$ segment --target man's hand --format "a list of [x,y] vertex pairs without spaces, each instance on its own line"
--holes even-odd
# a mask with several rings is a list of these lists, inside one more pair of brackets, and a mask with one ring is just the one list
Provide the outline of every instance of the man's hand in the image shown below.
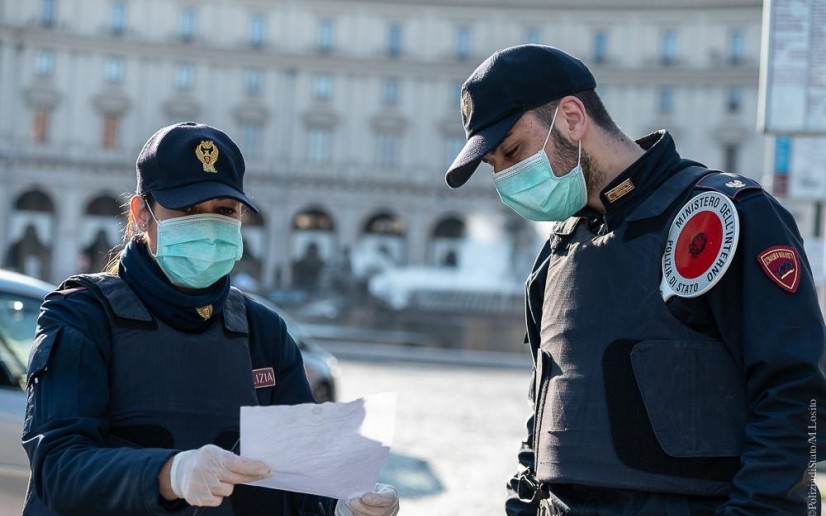
[[336,506],[335,516],[395,516],[399,510],[399,497],[397,491],[393,486],[384,484],[376,484],[374,491],[366,493],[359,498],[355,498],[344,501],[339,501]]
[[[171,492],[177,497],[185,499],[192,506],[219,506],[224,498],[232,493],[235,484],[251,482],[272,476],[272,470],[263,462],[242,457],[213,445],[205,445],[203,447],[178,453],[172,458],[169,476]],[[161,473],[161,493],[164,494],[165,483],[163,476],[165,466]]]

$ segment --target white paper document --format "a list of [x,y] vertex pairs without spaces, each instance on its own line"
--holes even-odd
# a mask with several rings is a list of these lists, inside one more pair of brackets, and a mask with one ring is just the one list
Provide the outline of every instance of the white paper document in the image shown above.
[[241,407],[240,428],[240,452],[242,456],[266,462],[274,472],[272,477],[249,484],[288,491],[319,495],[339,499],[349,499],[372,491],[388,455],[393,438],[396,403],[396,393],[385,393],[365,397],[346,403],[334,403],[270,406]]

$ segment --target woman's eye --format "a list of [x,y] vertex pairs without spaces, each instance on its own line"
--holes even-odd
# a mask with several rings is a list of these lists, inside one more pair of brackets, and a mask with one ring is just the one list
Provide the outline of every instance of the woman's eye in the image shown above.
[[236,209],[232,208],[228,208],[226,207],[224,208],[219,208],[219,214],[227,216],[233,216],[237,213]]

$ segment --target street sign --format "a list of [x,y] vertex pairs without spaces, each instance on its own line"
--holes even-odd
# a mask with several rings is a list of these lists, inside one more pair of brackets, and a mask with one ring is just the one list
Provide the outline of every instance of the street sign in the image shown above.
[[820,201],[826,200],[826,137],[796,137],[791,139],[789,154],[789,196],[793,198]]
[[775,134],[826,134],[826,0],[765,0],[764,7],[761,63],[760,72],[760,99],[758,113],[758,128],[765,132]]

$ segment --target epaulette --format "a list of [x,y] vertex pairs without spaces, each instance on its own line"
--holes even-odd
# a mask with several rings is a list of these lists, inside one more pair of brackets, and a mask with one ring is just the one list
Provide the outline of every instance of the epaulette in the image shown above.
[[746,177],[737,174],[720,172],[713,172],[704,176],[696,183],[695,188],[699,190],[705,190],[716,191],[725,195],[736,202],[739,196],[745,192],[757,190],[762,190],[761,185],[755,181]]

